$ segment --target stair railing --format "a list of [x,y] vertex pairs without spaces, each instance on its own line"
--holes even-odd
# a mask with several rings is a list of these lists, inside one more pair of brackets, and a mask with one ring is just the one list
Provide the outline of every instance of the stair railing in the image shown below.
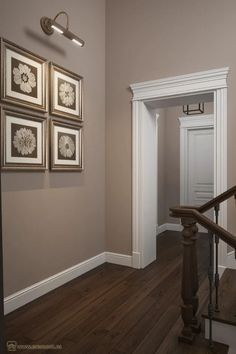
[[[183,255],[182,278],[182,288],[181,293],[183,302],[181,308],[181,313],[183,321],[183,328],[179,337],[180,341],[192,343],[195,337],[196,333],[200,332],[200,323],[197,317],[199,303],[198,294],[198,264],[196,248],[197,234],[198,230],[197,223],[198,223],[208,230],[210,254],[209,255],[209,267],[208,271],[209,285],[209,302],[208,306],[209,328],[209,342],[211,347],[213,345],[212,338],[212,322],[214,311],[219,311],[219,303],[218,299],[219,285],[218,254],[219,239],[225,242],[236,250],[236,236],[227,231],[218,224],[219,220],[220,204],[234,196],[236,200],[236,185],[228,190],[200,207],[182,206],[170,208],[170,215],[176,218],[180,218],[183,228],[182,234],[183,236]],[[211,209],[214,209],[215,215],[215,222],[202,214]],[[213,292],[215,286],[215,306],[213,306]],[[215,242],[215,260],[214,257],[214,240]]]

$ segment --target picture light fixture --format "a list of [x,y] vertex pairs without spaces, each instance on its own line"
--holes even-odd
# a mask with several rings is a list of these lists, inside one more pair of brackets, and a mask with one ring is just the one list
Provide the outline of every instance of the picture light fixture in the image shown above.
[[[46,17],[45,16],[40,19],[40,23],[43,31],[48,35],[52,35],[54,32],[54,30],[59,33],[63,35],[67,38],[81,47],[85,46],[84,45],[84,41],[70,31],[69,30],[69,18],[68,14],[64,11],[60,11],[53,19]],[[61,15],[65,15],[67,19],[66,27],[64,27],[55,20]]]

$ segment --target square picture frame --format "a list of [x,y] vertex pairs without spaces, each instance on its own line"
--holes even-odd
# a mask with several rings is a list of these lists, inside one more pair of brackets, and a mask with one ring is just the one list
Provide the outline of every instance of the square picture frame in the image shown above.
[[1,100],[11,104],[23,106],[27,108],[45,112],[47,111],[47,71],[47,60],[13,43],[1,38]]
[[47,120],[44,116],[37,116],[27,113],[20,113],[13,110],[1,109],[1,165],[3,170],[46,170],[46,158]]
[[83,123],[82,110],[82,85],[83,77],[74,73],[55,64],[51,62],[49,65],[50,69],[50,111],[51,115],[72,119]]
[[50,167],[51,171],[75,171],[79,172],[83,170],[83,134],[81,125],[75,124],[54,119],[51,119],[51,142],[50,146],[51,162]]

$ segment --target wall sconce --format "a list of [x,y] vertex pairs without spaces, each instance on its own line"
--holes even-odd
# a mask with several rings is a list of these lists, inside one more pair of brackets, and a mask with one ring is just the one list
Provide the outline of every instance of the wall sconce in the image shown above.
[[[70,40],[80,46],[84,46],[84,41],[77,36],[71,32],[69,30],[69,18],[68,14],[64,11],[60,11],[53,19],[46,17],[42,17],[40,20],[41,27],[44,32],[48,35],[52,35],[54,32],[54,30],[59,33],[63,35]],[[65,15],[67,19],[66,27],[64,27],[55,20],[61,15]]]
[[[192,104],[192,105],[184,105],[183,108],[183,113],[188,114],[186,115],[190,115],[203,114],[204,112],[204,103],[200,103],[196,105]],[[189,107],[191,106],[191,108]]]

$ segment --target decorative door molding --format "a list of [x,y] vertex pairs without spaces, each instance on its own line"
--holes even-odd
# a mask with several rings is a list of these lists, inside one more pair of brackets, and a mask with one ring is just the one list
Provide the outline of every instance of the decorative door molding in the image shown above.
[[[181,97],[192,94],[214,93],[214,159],[215,163],[214,172],[214,194],[215,196],[227,190],[227,79],[230,68],[224,68],[184,75],[146,82],[132,84],[130,87],[133,93],[132,106],[132,245],[133,267],[138,268],[143,268],[154,260],[154,253],[150,251],[155,246],[156,238],[156,229],[155,225],[147,225],[147,214],[157,215],[157,206],[152,199],[148,197],[146,189],[147,179],[143,171],[146,161],[144,151],[154,151],[156,144],[152,141],[145,140],[143,130],[144,120],[156,119],[148,114],[145,103],[165,98]],[[222,227],[227,228],[227,203],[221,205],[221,211],[219,221]],[[220,244],[220,265],[225,266],[227,258],[227,247],[222,241]],[[149,160],[149,164],[156,164],[157,158],[157,148],[156,151]],[[156,190],[157,180],[156,175],[148,189]],[[147,136],[147,129],[150,129],[150,134],[153,134],[154,124],[147,124],[145,134]]]

